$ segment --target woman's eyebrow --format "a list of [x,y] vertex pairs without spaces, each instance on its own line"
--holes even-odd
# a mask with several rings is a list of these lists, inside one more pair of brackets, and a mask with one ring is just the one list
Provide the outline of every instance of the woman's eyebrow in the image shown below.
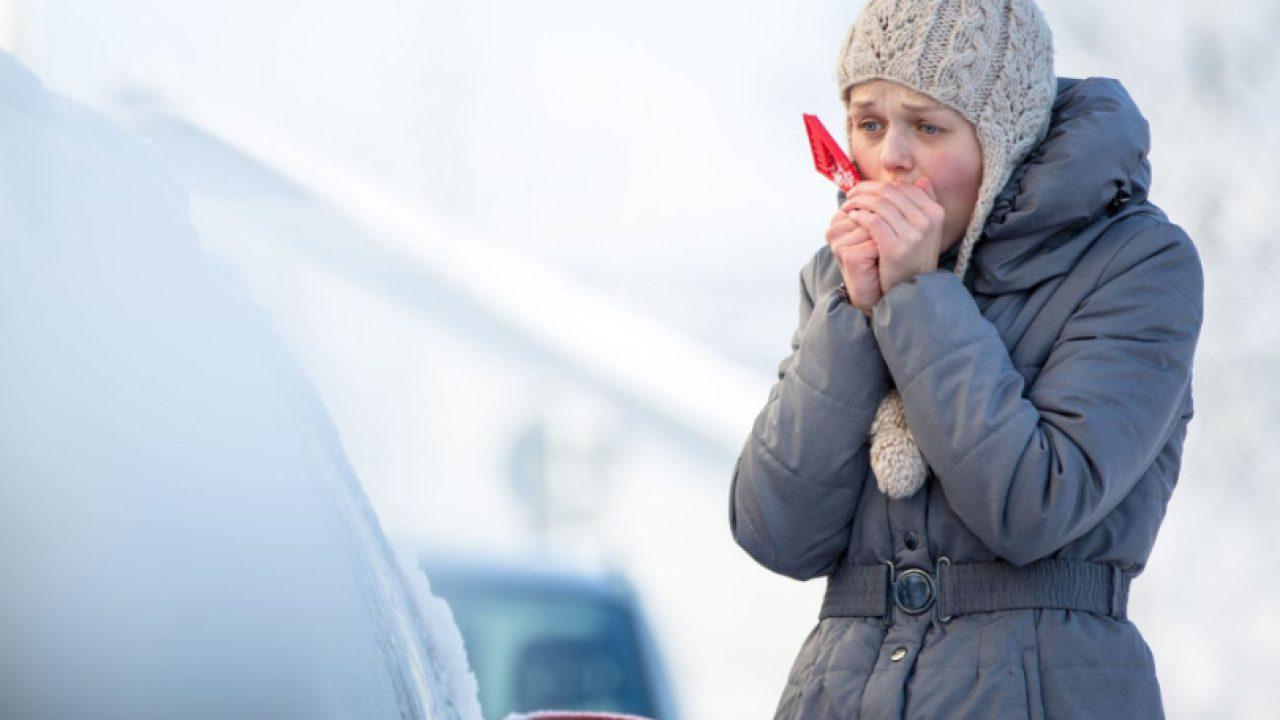
[[[940,104],[930,104],[902,103],[902,107],[907,110],[914,112],[925,112],[938,111],[944,109]],[[876,100],[853,100],[849,102],[849,108],[860,110],[871,108],[877,105]]]

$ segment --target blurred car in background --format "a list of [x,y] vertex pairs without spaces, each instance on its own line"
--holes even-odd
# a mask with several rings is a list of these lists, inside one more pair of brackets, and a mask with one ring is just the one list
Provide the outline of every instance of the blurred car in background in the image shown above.
[[508,715],[505,720],[649,720],[648,717],[641,717],[637,715],[618,715],[613,712],[583,712],[561,711],[551,711],[549,712],[532,712],[528,715]]
[[626,714],[666,720],[677,720],[674,699],[659,651],[632,587],[622,575],[613,571],[591,572],[537,562],[527,563],[422,555],[419,560],[434,594],[449,603],[464,641],[470,665],[478,681],[481,705],[488,720],[500,720],[510,714],[547,710]]

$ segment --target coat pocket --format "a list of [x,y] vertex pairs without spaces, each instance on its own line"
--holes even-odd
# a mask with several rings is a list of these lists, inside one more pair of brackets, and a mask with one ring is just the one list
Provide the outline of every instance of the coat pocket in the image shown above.
[[1021,647],[1012,632],[1007,612],[979,613],[957,617],[921,656],[907,687],[908,707],[905,720],[1024,720],[1044,717],[1038,708],[1029,707],[1029,681]]
[[[1044,713],[1038,699],[1039,678],[1034,645],[1034,634],[1029,611],[1006,611],[993,614],[993,620],[984,627],[980,650],[979,685],[987,685],[986,692],[991,698],[991,707],[1001,707],[1000,712],[992,717],[1044,720]],[[1031,640],[1028,646],[1026,635],[1031,630]]]
[[1028,714],[1029,720],[1046,720],[1046,715],[1044,707],[1038,658],[1038,650],[1034,648],[1025,648],[1021,650],[1022,660],[1022,666],[1025,683]]
[[991,717],[1026,718],[1033,720],[1047,720],[1042,693],[1039,653],[1035,631],[1035,609],[995,612],[992,622],[984,626],[980,654],[979,685],[988,684],[987,692],[1001,709],[1000,713]]
[[1039,658],[1039,647],[1035,627],[1043,610],[1029,609],[1009,612],[1005,616],[1009,642],[1013,651],[1020,660],[1024,688],[1027,717],[1031,720],[1045,720],[1047,715],[1043,698],[1042,682]]

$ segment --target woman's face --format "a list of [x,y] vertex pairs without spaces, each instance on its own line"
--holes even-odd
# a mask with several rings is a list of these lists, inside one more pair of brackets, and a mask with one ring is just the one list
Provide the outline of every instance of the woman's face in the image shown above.
[[975,127],[957,112],[896,82],[873,79],[850,88],[847,106],[847,129],[852,159],[864,179],[881,182],[910,184],[921,176],[928,176],[945,211],[941,250],[945,252],[963,237],[974,208],[982,178],[982,153]]

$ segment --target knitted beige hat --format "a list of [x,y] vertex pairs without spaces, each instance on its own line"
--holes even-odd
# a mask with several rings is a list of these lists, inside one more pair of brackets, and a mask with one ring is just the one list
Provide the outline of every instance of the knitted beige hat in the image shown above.
[[[1050,29],[1034,0],[869,0],[849,30],[838,61],[837,78],[841,100],[846,103],[850,87],[875,78],[895,81],[954,109],[975,126],[983,154],[983,176],[974,210],[959,249],[954,273],[964,279],[972,252],[997,197],[1014,170],[1047,133],[1057,89]],[[893,389],[881,403],[872,425],[871,463],[881,490],[894,499],[910,497],[924,484],[928,469],[910,431],[900,395]]]

